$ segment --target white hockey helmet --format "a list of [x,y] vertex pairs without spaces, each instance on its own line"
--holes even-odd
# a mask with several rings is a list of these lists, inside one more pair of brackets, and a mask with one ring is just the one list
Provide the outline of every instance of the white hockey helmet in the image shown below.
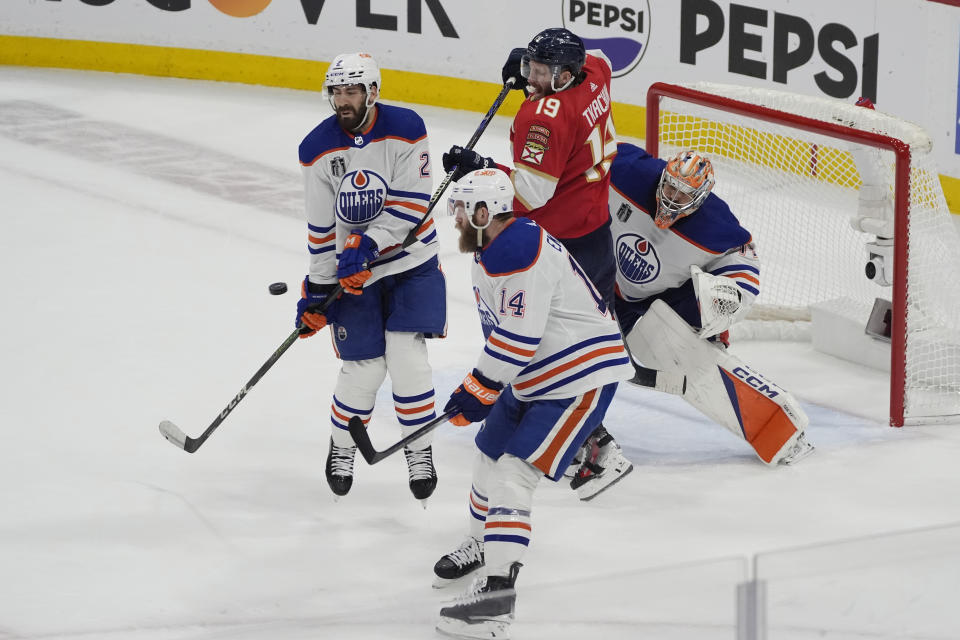
[[709,159],[702,156],[694,150],[686,150],[669,158],[663,171],[656,191],[657,211],[655,218],[655,225],[662,229],[669,228],[677,219],[693,213],[702,205],[714,186],[715,180],[712,164]]
[[[448,215],[455,216],[460,208],[464,210],[464,216],[475,229],[481,230],[489,226],[493,216],[499,213],[504,213],[513,211],[514,188],[507,174],[497,168],[488,168],[474,171],[463,176],[453,185],[448,201]],[[479,227],[472,218],[476,208],[480,204],[484,205],[490,213],[487,223]]]
[[[333,100],[333,86],[362,85],[367,93],[366,107],[370,108],[378,98],[381,85],[381,76],[378,64],[370,54],[362,52],[339,54],[330,65],[326,73],[322,92],[327,96],[332,108],[336,111]],[[375,97],[372,90],[373,85],[377,87],[377,94]]]

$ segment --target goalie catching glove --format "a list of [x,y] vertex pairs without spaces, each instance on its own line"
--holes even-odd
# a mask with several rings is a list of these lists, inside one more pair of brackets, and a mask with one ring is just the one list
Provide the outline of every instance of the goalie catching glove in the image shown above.
[[337,277],[345,292],[355,295],[361,295],[364,283],[373,275],[369,268],[369,263],[379,258],[379,252],[376,242],[355,229],[345,241],[343,250],[338,260]]
[[301,289],[301,298],[297,304],[297,311],[295,326],[300,328],[299,338],[303,339],[311,336],[335,320],[336,299],[332,300],[322,314],[319,310],[328,299],[335,288],[335,284],[320,285],[310,282],[308,276],[304,279]]
[[743,303],[743,298],[740,290],[736,283],[730,279],[722,276],[716,276],[703,271],[696,265],[691,265],[691,275],[693,287],[700,311],[701,329],[699,335],[701,339],[706,339],[726,331],[738,318],[746,313],[747,307]]
[[483,421],[487,417],[505,385],[488,379],[475,368],[464,380],[451,395],[443,411],[457,410],[460,412],[449,421],[458,426],[466,426],[471,423]]

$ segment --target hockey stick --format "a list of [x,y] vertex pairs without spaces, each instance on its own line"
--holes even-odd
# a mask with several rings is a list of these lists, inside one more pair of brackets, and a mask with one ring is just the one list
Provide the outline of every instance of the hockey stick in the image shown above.
[[195,452],[219,426],[253,387],[298,338],[301,327],[297,327],[274,352],[200,436],[196,438],[189,437],[175,424],[168,420],[163,420],[159,426],[161,434],[171,443],[189,453]]
[[[189,453],[193,453],[204,443],[255,385],[289,348],[296,341],[303,327],[302,323],[291,333],[220,413],[200,436],[196,438],[189,437],[175,423],[164,419],[159,425],[160,432],[171,443]],[[405,249],[417,241],[417,233],[429,218],[433,210],[452,180],[458,168],[454,167],[446,176],[431,198],[427,210],[423,216],[408,234],[400,248]],[[494,102],[467,144],[466,149],[473,148],[502,104],[516,80],[511,77],[504,85]],[[344,290],[339,283],[324,302],[311,311],[322,314]]]
[[402,448],[407,444],[427,434],[443,424],[458,413],[458,410],[450,410],[438,416],[418,429],[382,451],[377,451],[373,446],[363,422],[358,416],[353,416],[349,422],[349,432],[361,454],[368,464],[372,465],[389,456]]

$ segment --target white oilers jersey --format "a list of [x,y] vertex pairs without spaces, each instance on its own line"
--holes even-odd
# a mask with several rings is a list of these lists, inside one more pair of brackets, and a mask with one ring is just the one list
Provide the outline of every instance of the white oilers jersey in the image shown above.
[[634,374],[618,326],[590,281],[562,244],[528,218],[516,218],[483,251],[476,253],[472,273],[474,290],[486,342],[476,368],[485,376],[511,386],[515,395],[524,400],[568,398],[610,383],[630,379]]
[[666,162],[651,156],[638,146],[621,143],[611,168],[610,207],[617,272],[618,296],[629,302],[641,301],[679,287],[691,278],[690,266],[695,265],[712,274],[729,278],[739,287],[745,304],[751,304],[760,291],[760,263],[749,232],[743,229],[724,201],[712,193],[695,213],[679,219],[668,229],[658,229],[652,220],[656,212],[656,188]]
[[346,239],[353,231],[363,232],[377,243],[381,256],[372,272],[370,283],[388,275],[408,270],[437,255],[438,243],[432,215],[419,229],[417,242],[402,250],[399,246],[427,211],[432,186],[426,130],[422,119],[412,110],[378,103],[374,120],[360,134],[350,134],[339,126],[335,116],[331,116],[315,128],[301,143],[299,153],[304,176],[310,262],[310,281],[319,284],[336,283],[336,264]]

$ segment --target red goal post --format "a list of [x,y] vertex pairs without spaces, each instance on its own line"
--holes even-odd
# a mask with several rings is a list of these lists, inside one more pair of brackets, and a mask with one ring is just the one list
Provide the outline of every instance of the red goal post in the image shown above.
[[[647,151],[661,158],[686,148],[694,148],[712,158],[717,170],[717,194],[727,200],[757,241],[763,267],[758,311],[768,306],[785,312],[788,320],[808,320],[810,307],[833,305],[863,327],[875,298],[885,298],[891,302],[889,424],[900,427],[907,420],[943,419],[960,413],[960,329],[956,317],[960,301],[955,295],[943,300],[935,289],[960,285],[960,246],[929,155],[932,145],[928,136],[917,126],[885,114],[836,100],[764,89],[706,83],[691,85],[654,83],[647,92]],[[892,287],[880,285],[864,276],[868,242],[879,242],[892,245]],[[950,269],[942,269],[924,256],[931,243]],[[737,194],[724,181],[725,175],[738,176],[747,186]]]

